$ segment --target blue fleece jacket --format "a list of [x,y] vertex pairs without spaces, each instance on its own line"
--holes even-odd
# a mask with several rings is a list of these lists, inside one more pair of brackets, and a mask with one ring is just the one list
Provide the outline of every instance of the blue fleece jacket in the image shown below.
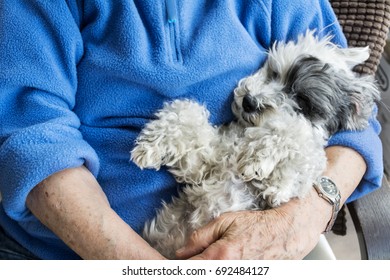
[[[165,102],[177,98],[190,98],[206,104],[211,113],[211,121],[216,124],[228,122],[233,118],[230,108],[233,89],[241,78],[254,72],[266,59],[266,51],[275,40],[291,40],[307,30],[316,28],[321,34],[332,34],[336,43],[346,46],[345,40],[328,1],[322,0],[213,0],[182,1],[178,0],[114,0],[20,0],[0,2],[0,188],[3,198],[0,209],[0,223],[10,235],[37,256],[46,259],[78,259],[77,255],[36,219],[26,208],[25,201],[30,190],[48,176],[63,169],[85,165],[97,177],[113,208],[130,226],[139,232],[146,219],[154,215],[163,200],[168,200],[178,190],[175,181],[166,171],[141,170],[129,161],[129,154],[135,138],[143,126]],[[332,138],[329,144],[350,146],[360,152],[367,162],[368,168],[363,180],[350,199],[354,199],[380,186],[382,170],[381,145],[378,136],[380,126],[373,119],[370,127],[363,132],[341,132]]]

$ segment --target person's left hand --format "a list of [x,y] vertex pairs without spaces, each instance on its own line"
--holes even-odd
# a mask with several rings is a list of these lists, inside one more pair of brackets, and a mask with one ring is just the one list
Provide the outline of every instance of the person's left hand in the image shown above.
[[[317,217],[317,222],[312,212],[317,208],[306,207],[314,201],[308,202],[307,199],[301,200],[295,199],[278,208],[262,211],[246,211],[226,213],[217,218],[204,227],[197,230],[190,236],[186,246],[177,251],[177,257],[181,259],[249,259],[302,259],[314,248],[318,241],[321,231],[319,228],[325,227],[326,223],[326,218],[322,221]],[[328,215],[327,211],[324,212]]]

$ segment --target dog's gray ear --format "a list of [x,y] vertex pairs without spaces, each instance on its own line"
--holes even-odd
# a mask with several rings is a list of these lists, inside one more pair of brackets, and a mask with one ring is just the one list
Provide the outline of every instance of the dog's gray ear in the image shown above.
[[339,129],[358,130],[363,129],[367,126],[369,117],[371,117],[375,102],[379,100],[380,93],[376,84],[373,76],[367,75],[359,76],[353,79],[343,78],[341,73],[338,77],[339,78],[339,89],[344,93],[339,95],[344,102],[344,106],[341,106],[337,114],[340,121],[340,125]]
[[370,54],[370,50],[368,46],[367,47],[361,48],[340,48],[338,50],[339,54],[346,62],[349,68],[351,69],[357,65],[362,63],[366,61],[369,58]]

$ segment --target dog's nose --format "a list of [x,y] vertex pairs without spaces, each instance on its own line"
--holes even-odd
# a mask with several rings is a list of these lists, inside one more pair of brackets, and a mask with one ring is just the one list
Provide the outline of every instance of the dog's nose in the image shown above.
[[256,99],[257,98],[255,98],[248,94],[247,93],[243,99],[242,106],[244,111],[248,113],[252,113],[256,111],[258,106]]

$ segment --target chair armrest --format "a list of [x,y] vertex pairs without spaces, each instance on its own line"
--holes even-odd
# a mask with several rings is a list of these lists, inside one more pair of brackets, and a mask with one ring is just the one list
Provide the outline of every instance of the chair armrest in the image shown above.
[[381,259],[390,260],[390,187],[388,182],[385,178],[382,183],[382,187],[375,191],[347,205],[357,232],[362,259]]

